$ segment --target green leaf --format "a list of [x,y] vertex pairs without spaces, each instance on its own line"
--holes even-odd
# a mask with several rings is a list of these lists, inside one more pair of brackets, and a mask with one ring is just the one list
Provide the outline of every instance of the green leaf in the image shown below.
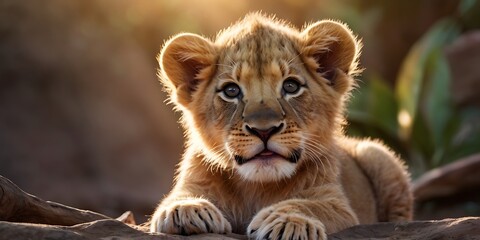
[[396,96],[398,100],[399,108],[398,117],[403,136],[408,138],[411,132],[412,124],[415,119],[419,105],[427,67],[427,62],[432,51],[440,49],[459,35],[460,29],[458,25],[453,19],[447,18],[437,23],[414,45],[403,62],[398,76],[396,88]]
[[393,91],[385,82],[378,78],[373,77],[370,79],[371,89],[371,93],[368,100],[368,108],[370,115],[374,117],[376,123],[383,129],[387,132],[392,135],[397,135],[398,123],[396,117],[397,108],[398,108],[396,100]]
[[419,114],[415,119],[412,125],[412,129],[413,129],[411,138],[410,147],[421,156],[421,160],[424,161],[425,165],[429,168],[435,167],[435,164],[432,158],[434,154],[435,148],[433,142],[431,130],[428,126],[426,121],[423,115]]
[[376,76],[369,76],[362,82],[359,83],[360,87],[355,91],[348,107],[348,120],[349,124],[347,128],[347,134],[351,136],[379,138],[396,151],[403,155],[407,154],[404,144],[398,139],[398,125],[396,120],[397,104],[393,91],[386,83]]
[[396,119],[397,105],[393,92],[386,83],[377,77],[370,77],[367,81],[366,79],[367,84],[362,84],[360,92],[355,93],[349,106],[349,119],[352,120],[374,126],[384,132],[392,136],[396,136],[398,127]]
[[480,28],[480,1],[476,0],[462,0],[459,5],[458,11],[459,13],[459,20],[462,24],[465,30],[469,30],[476,29]]
[[474,8],[478,0],[461,0],[458,6],[458,10],[461,15],[463,15],[465,14]]
[[445,159],[444,163],[456,160],[463,157],[476,153],[480,152],[480,109],[476,108],[466,108],[457,113],[453,119],[456,119],[457,123],[457,127],[449,147],[449,153]]
[[447,129],[447,125],[452,117],[453,111],[454,111],[449,87],[451,79],[448,63],[443,52],[442,48],[432,49],[426,65],[425,78],[424,104],[421,110],[425,117],[426,124],[430,130],[435,150],[433,157],[434,164],[437,165],[441,162],[444,156],[445,149],[451,141],[446,133]]

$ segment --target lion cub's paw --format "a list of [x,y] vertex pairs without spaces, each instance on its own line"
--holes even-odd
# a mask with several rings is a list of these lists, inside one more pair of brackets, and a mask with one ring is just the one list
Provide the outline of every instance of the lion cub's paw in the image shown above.
[[164,207],[159,207],[152,218],[150,228],[151,232],[159,232],[173,234],[187,235],[205,233],[217,233],[222,234],[231,233],[231,225],[222,214],[220,210],[207,200],[203,199],[188,199],[175,201],[171,204]]
[[323,223],[319,221],[299,214],[293,213],[291,214],[283,212],[278,212],[271,208],[267,208],[259,212],[252,220],[247,229],[248,238],[255,239],[301,239],[316,240],[318,239],[323,240],[327,239]]

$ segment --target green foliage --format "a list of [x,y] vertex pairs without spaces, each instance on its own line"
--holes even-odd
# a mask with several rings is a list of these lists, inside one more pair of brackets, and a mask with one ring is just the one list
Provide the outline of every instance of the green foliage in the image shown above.
[[[439,21],[415,43],[403,61],[394,90],[385,85],[377,76],[366,76],[366,84],[361,84],[361,93],[354,96],[349,107],[349,125],[348,134],[358,136],[369,136],[381,138],[408,160],[415,176],[427,170],[480,151],[480,111],[476,109],[462,109],[455,106],[452,101],[450,89],[451,76],[449,70],[449,66],[444,53],[444,47],[460,35],[462,26],[469,20],[464,18],[452,18],[448,17]],[[458,14],[468,13],[477,3],[467,0],[463,0],[459,6]]]

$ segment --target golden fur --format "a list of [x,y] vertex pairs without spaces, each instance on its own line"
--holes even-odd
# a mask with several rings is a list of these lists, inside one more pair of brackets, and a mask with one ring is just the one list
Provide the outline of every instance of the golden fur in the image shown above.
[[175,185],[169,195],[160,203],[151,220],[151,231],[185,235],[209,232],[247,234],[250,238],[291,239],[326,239],[326,235],[360,223],[364,224],[382,221],[403,221],[412,219],[412,197],[409,184],[409,177],[402,162],[388,149],[377,141],[349,139],[342,132],[344,104],[354,83],[353,76],[358,73],[357,64],[361,44],[345,25],[334,21],[321,21],[308,25],[301,32],[285,23],[257,13],[248,15],[241,21],[221,32],[213,41],[194,34],[180,34],[167,41],[158,60],[161,66],[160,77],[173,102],[182,113],[182,123],[186,133],[187,147],[177,173]]

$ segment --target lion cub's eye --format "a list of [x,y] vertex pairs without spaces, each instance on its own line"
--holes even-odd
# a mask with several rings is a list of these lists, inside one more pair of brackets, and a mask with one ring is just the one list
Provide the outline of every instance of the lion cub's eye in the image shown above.
[[229,83],[225,87],[224,86],[222,90],[225,96],[229,98],[235,98],[239,96],[241,92],[240,88],[237,84],[233,83]]
[[297,93],[300,89],[300,84],[296,78],[292,77],[287,77],[284,82],[282,87],[284,92],[288,94],[293,94]]

